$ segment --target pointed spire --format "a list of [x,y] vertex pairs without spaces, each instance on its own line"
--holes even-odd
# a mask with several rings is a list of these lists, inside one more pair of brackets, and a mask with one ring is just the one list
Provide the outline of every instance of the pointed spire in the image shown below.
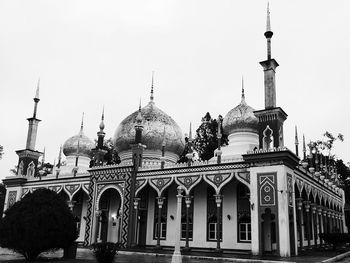
[[38,80],[36,92],[34,100],[37,101],[35,100],[39,101],[40,100],[39,97],[39,93],[40,81],[40,77]]
[[136,119],[137,125],[140,125],[142,122],[141,106],[141,100],[140,98],[139,107],[138,113]]
[[271,32],[271,26],[270,17],[269,2],[267,4],[267,15],[266,28],[266,32]]
[[61,164],[62,150],[62,143],[60,146],[58,158],[58,162],[57,167],[60,168]]
[[80,135],[84,134],[83,133],[84,119],[84,111],[82,114],[81,126],[80,131]]
[[152,77],[151,88],[151,92],[150,99],[152,103],[154,99],[154,71],[152,71]]
[[166,144],[166,129],[164,125],[163,136],[162,146],[164,146],[165,148]]
[[102,112],[100,126],[99,124],[100,131],[103,131],[105,127],[104,122],[104,105],[103,108]]
[[306,146],[304,133],[303,135],[303,159],[306,160]]
[[295,145],[296,155],[299,156],[299,151],[298,144],[299,146],[298,137],[297,131],[297,127],[295,124]]
[[245,102],[245,98],[244,83],[244,79],[242,74],[242,85],[241,83],[242,87],[241,102],[241,104],[244,104]]
[[188,137],[189,141],[192,141],[192,130],[191,123],[190,121],[189,134],[189,139]]
[[42,161],[42,166],[45,162],[45,158],[46,148],[45,146],[43,150]]

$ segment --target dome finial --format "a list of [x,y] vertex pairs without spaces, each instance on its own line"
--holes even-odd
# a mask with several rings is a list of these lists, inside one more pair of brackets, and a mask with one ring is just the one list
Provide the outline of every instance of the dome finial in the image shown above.
[[166,129],[164,124],[163,135],[162,147],[163,145],[165,148],[166,144]]
[[152,71],[152,77],[151,88],[151,92],[150,99],[152,103],[154,99],[154,71]]
[[241,83],[242,87],[241,102],[241,103],[245,103],[245,99],[244,84],[244,79],[242,74],[242,85]]
[[100,126],[99,127],[101,131],[103,131],[105,127],[104,122],[104,105],[103,108],[101,119]]
[[190,121],[189,132],[189,141],[192,141],[192,126]]
[[138,115],[137,113],[136,120],[136,121],[139,126],[142,122],[141,106],[141,100],[140,98],[139,106]]
[[84,120],[84,111],[82,114],[82,119],[81,123],[80,134],[84,133],[83,132]]
[[36,94],[34,100],[39,100],[39,91],[40,83],[40,79],[39,77],[37,84]]

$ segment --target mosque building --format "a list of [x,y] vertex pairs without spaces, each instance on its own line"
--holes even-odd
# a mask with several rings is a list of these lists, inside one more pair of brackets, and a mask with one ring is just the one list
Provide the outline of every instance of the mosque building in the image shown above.
[[[77,241],[84,245],[102,241],[120,242],[124,248],[141,247],[153,247],[157,249],[173,247],[176,240],[177,204],[182,202],[180,238],[182,247],[188,250],[203,249],[216,251],[229,250],[256,255],[271,254],[287,257],[295,255],[305,247],[323,245],[318,233],[346,232],[344,213],[344,191],[340,188],[335,171],[323,156],[310,150],[306,156],[305,139],[303,143],[303,157],[299,158],[297,133],[294,153],[284,146],[283,122],[288,118],[285,111],[276,105],[275,73],[279,64],[271,55],[271,39],[273,35],[270,25],[270,16],[268,11],[265,36],[267,40],[267,59],[259,63],[263,67],[265,90],[265,108],[257,111],[247,104],[243,87],[239,104],[227,113],[221,125],[229,140],[228,146],[219,146],[213,158],[206,162],[192,159],[194,153],[188,152],[188,163],[177,163],[187,143],[191,147],[191,134],[186,142],[180,128],[173,118],[157,107],[152,85],[150,100],[147,105],[130,114],[119,125],[114,134],[113,142],[121,162],[117,165],[107,165],[105,161],[106,150],[104,146],[104,113],[101,119],[96,144],[84,134],[83,121],[78,133],[65,142],[60,153],[58,164],[46,176],[38,164],[43,153],[35,150],[35,145],[38,126],[37,107],[40,100],[38,89],[34,101],[34,115],[28,119],[29,124],[26,148],[18,151],[18,174],[6,177],[3,181],[7,188],[5,210],[28,193],[40,188],[49,188],[65,198],[76,219],[79,235]],[[65,155],[66,160],[63,166],[61,152]],[[218,141],[222,138],[218,127]]]

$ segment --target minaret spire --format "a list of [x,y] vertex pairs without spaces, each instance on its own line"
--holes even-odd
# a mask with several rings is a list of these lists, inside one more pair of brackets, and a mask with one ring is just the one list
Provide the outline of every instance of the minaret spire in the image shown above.
[[189,132],[189,141],[192,142],[192,126],[190,121]]
[[104,105],[103,108],[102,112],[100,126],[99,124],[100,131],[97,132],[98,139],[97,143],[97,147],[98,149],[102,149],[103,148],[105,132],[104,131],[105,126],[104,121]]
[[273,32],[271,30],[270,13],[269,6],[269,2],[267,5],[267,11],[266,28],[266,32],[264,34],[267,40],[267,58],[268,60],[271,59],[271,39],[273,35]]
[[244,104],[245,102],[245,98],[244,83],[244,79],[242,74],[242,85],[241,83],[242,87],[241,102],[241,104]]
[[80,130],[80,134],[81,136],[83,132],[84,120],[84,111],[82,114],[81,126]]
[[152,71],[152,77],[151,88],[151,92],[150,99],[152,103],[154,100],[154,71]]
[[298,138],[297,127],[295,124],[295,146],[296,154],[299,158],[299,148],[298,147],[299,143]]
[[306,148],[305,137],[303,133],[303,159],[305,162],[306,158]]
[[104,128],[105,128],[104,121],[104,105],[103,108],[101,117],[101,121],[99,127],[101,132],[103,132]]

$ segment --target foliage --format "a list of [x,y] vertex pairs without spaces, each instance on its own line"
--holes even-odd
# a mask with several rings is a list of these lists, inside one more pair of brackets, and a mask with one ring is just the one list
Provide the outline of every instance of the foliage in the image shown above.
[[0,145],[0,160],[1,160],[4,153],[3,151],[3,147],[4,146]]
[[59,195],[52,191],[47,189],[38,189],[32,193],[28,193],[23,199],[17,202],[7,210],[5,212],[5,216],[0,223],[0,246],[11,249],[23,255],[29,261],[33,261],[41,253],[48,250],[63,248],[70,246],[77,237],[77,233],[76,224],[73,216],[66,203]]
[[[208,111],[202,119],[202,123],[196,131],[196,136],[194,140],[194,147],[197,151],[201,160],[207,160],[211,159],[214,155],[214,151],[218,148],[218,140],[217,136],[218,128],[218,123],[216,119],[212,119]],[[223,117],[220,114],[218,118],[219,118],[221,122],[221,130],[222,136],[221,141],[221,145],[228,145],[228,136],[224,132],[222,126]]]
[[102,243],[98,243],[92,244],[92,249],[94,254],[96,258],[99,263],[109,263],[113,262],[113,260],[116,254],[118,249],[119,249],[120,245],[119,243],[103,242]]
[[0,183],[0,217],[2,217],[4,205],[6,193],[6,189],[4,185]]
[[120,158],[115,148],[113,143],[112,138],[108,138],[110,139],[104,141],[104,150],[108,151],[107,152],[104,157],[107,165],[115,164],[119,164],[121,162],[120,159]]
[[350,235],[347,233],[322,233],[318,235],[320,236],[320,238],[324,240],[324,241],[333,245],[333,250],[337,250],[336,249],[337,246],[342,244],[349,243],[350,241]]

